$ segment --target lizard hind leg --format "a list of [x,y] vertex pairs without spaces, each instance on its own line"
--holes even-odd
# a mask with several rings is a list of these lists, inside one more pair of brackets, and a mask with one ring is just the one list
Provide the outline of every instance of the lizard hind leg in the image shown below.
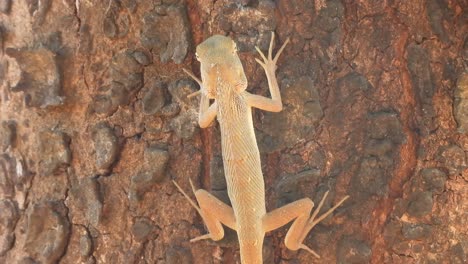
[[190,240],[192,242],[194,242],[205,239],[211,239],[217,241],[224,237],[224,230],[222,224],[223,224],[235,230],[236,223],[233,209],[205,190],[201,189],[196,190],[192,182],[190,180],[190,184],[198,202],[199,206],[191,199],[175,181],[173,181],[176,186],[193,207],[197,210],[208,230],[208,234],[201,235]]
[[306,198],[296,201],[274,210],[264,216],[263,221],[263,225],[265,232],[267,232],[278,228],[293,220],[293,223],[287,233],[285,239],[285,244],[288,249],[293,250],[303,249],[314,255],[315,257],[320,258],[318,254],[307,246],[303,244],[304,239],[312,228],[318,223],[324,219],[329,215],[346,200],[349,196],[344,197],[343,199],[325,213],[316,219],[316,217],[321,209],[328,194],[327,191],[317,207],[310,216],[314,203],[308,198]]

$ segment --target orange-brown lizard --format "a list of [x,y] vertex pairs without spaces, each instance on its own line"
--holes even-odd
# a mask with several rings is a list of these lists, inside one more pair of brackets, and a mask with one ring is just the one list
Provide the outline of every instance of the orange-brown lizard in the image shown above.
[[[294,220],[285,238],[285,246],[291,250],[305,249],[317,257],[320,256],[303,243],[305,237],[314,226],[329,215],[349,197],[347,196],[318,218],[317,216],[328,194],[326,193],[311,216],[314,203],[309,197],[299,200],[267,213],[265,205],[265,189],[260,160],[260,155],[257,145],[252,118],[251,108],[255,107],[267,111],[278,112],[282,110],[282,104],[280,92],[275,74],[277,59],[290,39],[284,43],[273,59],[272,54],[274,36],[273,32],[267,57],[256,47],[263,60],[256,59],[266,73],[272,99],[246,92],[247,80],[241,62],[237,54],[235,42],[228,37],[216,35],[209,38],[196,47],[196,55],[201,64],[201,81],[190,72],[186,71],[200,86],[201,97],[199,117],[199,125],[203,128],[208,127],[216,116],[221,128],[222,154],[228,194],[232,207],[227,205],[203,189],[196,190],[190,181],[199,206],[174,182],[177,187],[199,213],[203,219],[209,233],[191,240],[192,242],[205,239],[221,240],[224,236],[224,230],[221,224],[237,231],[240,246],[241,264],[262,264],[262,248],[265,233],[278,228]],[[209,99],[215,99],[210,106]]]

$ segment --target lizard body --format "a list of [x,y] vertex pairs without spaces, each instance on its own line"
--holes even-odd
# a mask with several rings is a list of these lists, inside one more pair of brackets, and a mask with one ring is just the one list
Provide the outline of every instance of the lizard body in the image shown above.
[[[186,193],[174,182],[177,187],[201,215],[209,231],[208,234],[192,239],[191,241],[210,238],[216,241],[222,239],[225,234],[221,223],[237,231],[240,247],[241,263],[246,264],[262,264],[262,249],[265,233],[294,220],[285,240],[287,247],[292,250],[304,249],[319,257],[316,253],[301,243],[312,227],[331,213],[345,200],[347,196],[327,212],[315,220],[328,192],[327,192],[315,211],[310,215],[314,203],[308,197],[267,213],[265,205],[265,189],[259,152],[254,131],[251,108],[255,107],[264,110],[276,112],[281,111],[282,107],[280,92],[275,75],[276,61],[287,43],[283,44],[275,58],[272,58],[272,47],[274,39],[273,33],[267,58],[257,47],[263,61],[256,59],[266,72],[272,99],[246,92],[247,81],[242,64],[237,54],[235,42],[228,37],[217,35],[211,37],[197,46],[197,58],[201,64],[202,81],[189,72],[186,72],[201,85],[201,95],[199,119],[199,123],[202,128],[207,127],[216,117],[220,125],[223,161],[228,193],[232,208],[202,189],[197,190],[192,186],[199,205],[192,201]],[[210,105],[210,99],[214,99],[214,103]]]

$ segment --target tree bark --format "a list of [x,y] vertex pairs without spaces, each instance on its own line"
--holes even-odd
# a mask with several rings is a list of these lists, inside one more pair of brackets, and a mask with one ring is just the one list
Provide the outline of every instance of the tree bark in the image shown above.
[[170,181],[174,180],[190,191],[189,179],[228,203],[221,159],[219,127],[216,123],[204,130],[197,125],[199,98],[186,98],[199,87],[181,69],[188,68],[199,76],[199,65],[195,58],[195,46],[213,34],[227,35],[236,41],[252,93],[269,96],[266,77],[261,67],[255,61],[255,45],[267,51],[271,30],[276,33],[276,50],[288,37],[292,40],[279,60],[277,74],[284,106],[281,113],[254,112],[254,122],[262,160],[268,211],[303,197],[310,197],[316,204],[326,191],[330,190],[323,212],[346,195],[352,196],[334,214],[312,230],[304,242],[323,257],[319,260],[304,251],[292,252],[284,247],[285,228],[266,234],[263,263],[468,263],[468,172],[467,159],[468,143],[467,2],[462,0],[367,0],[250,0],[76,1],[0,0],[0,263],[239,263],[239,252],[236,234],[230,230],[221,242],[205,241],[190,243],[189,239],[205,233],[202,220]]

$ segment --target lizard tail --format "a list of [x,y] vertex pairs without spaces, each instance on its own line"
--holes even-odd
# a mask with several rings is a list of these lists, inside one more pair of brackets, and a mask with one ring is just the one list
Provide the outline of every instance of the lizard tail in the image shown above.
[[244,241],[240,238],[239,237],[241,263],[256,264],[263,263],[262,248],[263,250],[263,239],[260,241]]

